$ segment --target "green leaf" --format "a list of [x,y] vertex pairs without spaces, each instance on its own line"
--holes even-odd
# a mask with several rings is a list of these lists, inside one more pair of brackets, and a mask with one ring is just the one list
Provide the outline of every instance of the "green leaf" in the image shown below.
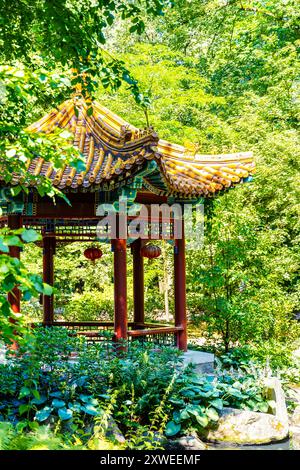
[[180,420],[182,421],[186,420],[190,418],[190,416],[186,409],[182,409],[184,410],[181,410],[180,415]]
[[206,414],[208,418],[212,421],[218,421],[219,419],[219,415],[217,411],[213,408],[209,408],[206,410]]
[[59,408],[58,410],[58,414],[61,420],[64,421],[71,419],[73,415],[73,411],[71,409],[63,408]]
[[255,400],[251,399],[250,399],[248,400],[247,401],[247,406],[252,410],[256,409],[257,405],[257,402]]
[[111,396],[107,394],[99,394],[98,396],[99,398],[103,398],[105,400],[111,400]]
[[58,391],[54,391],[56,392],[51,392],[49,395],[49,396],[57,398],[61,398],[62,396],[62,392]]
[[173,421],[177,424],[179,423],[181,419],[181,415],[180,411],[176,410],[173,413]]
[[31,300],[29,299],[32,297],[32,293],[28,290],[24,291],[23,290],[23,294],[22,299],[25,301]]
[[94,396],[88,395],[81,395],[80,394],[79,399],[84,403],[95,405],[98,405],[98,400],[93,397]]
[[38,390],[34,389],[32,389],[32,393],[35,399],[39,400],[40,398],[40,394]]
[[199,405],[195,405],[189,404],[186,408],[186,410],[188,414],[193,416],[197,416],[202,414],[202,409]]
[[30,430],[35,431],[39,430],[39,426],[38,422],[34,421],[30,421],[28,424],[28,425],[30,429]]
[[194,398],[195,396],[195,392],[189,389],[184,389],[180,391],[181,395],[182,395],[187,398]]
[[228,393],[229,395],[239,399],[242,399],[243,398],[243,394],[238,390],[231,388],[228,391]]
[[184,400],[180,399],[170,398],[168,401],[173,404],[179,406],[183,406],[185,404]]
[[[18,195],[22,190],[22,186],[18,185],[20,186],[13,187],[11,188],[11,192],[14,197]],[[27,159],[25,156],[25,161],[26,163]],[[19,157],[21,160],[23,159]]]
[[269,404],[265,402],[259,402],[261,403],[257,403],[257,407],[259,411],[263,413],[267,413],[269,409]]
[[53,287],[45,283],[43,283],[43,287],[42,292],[43,294],[48,296],[52,295],[53,291]]
[[52,402],[52,406],[56,408],[61,408],[65,407],[66,403],[63,400],[55,399]]
[[47,401],[47,397],[43,395],[42,395],[38,398],[33,398],[31,401],[32,404],[40,405],[46,402]]
[[192,377],[191,383],[192,382],[194,384],[203,385],[204,381],[203,377],[199,376],[195,376],[197,377]]
[[9,253],[9,249],[7,245],[4,244],[2,239],[0,239],[0,251],[4,253]]
[[171,421],[167,423],[165,430],[165,434],[167,437],[171,437],[176,435],[177,434],[178,434],[181,429],[181,425],[179,424],[177,424],[173,421]]
[[40,422],[47,420],[51,413],[52,409],[50,407],[46,406],[46,407],[36,412],[35,419]]
[[218,410],[222,410],[223,408],[223,401],[221,399],[217,398],[218,399],[215,399],[211,401],[210,400],[210,405],[211,405]]
[[99,412],[94,406],[90,404],[86,404],[86,405],[81,406],[81,410],[85,413],[93,416],[97,416],[99,413]]
[[207,426],[209,421],[206,415],[200,416],[201,415],[197,415],[196,418],[197,421],[200,426],[204,428]]
[[77,172],[80,172],[85,171],[86,167],[86,165],[84,161],[80,159],[76,159],[76,160],[71,162],[70,166],[76,169]]
[[69,403],[68,405],[69,409],[70,409],[75,412],[78,412],[78,414],[81,410],[81,405],[77,402],[73,403]]
[[29,404],[23,404],[19,406],[19,414],[21,415],[25,413],[32,408],[31,407]]
[[31,394],[31,390],[27,387],[23,386],[25,387],[22,387],[19,394],[19,398],[23,398],[30,395]]
[[4,242],[9,246],[16,246],[21,247],[22,245],[22,243],[19,237],[17,236],[11,235],[13,236],[9,236],[5,237]]
[[20,421],[17,423],[15,428],[18,433],[22,433],[27,426],[28,424],[27,420],[23,421]]
[[138,25],[136,24],[134,25],[133,25],[129,28],[129,32],[132,33],[136,32],[138,29]]
[[40,239],[41,238],[39,234],[33,229],[26,229],[21,235],[22,238],[24,242],[28,243],[30,242],[34,242]]

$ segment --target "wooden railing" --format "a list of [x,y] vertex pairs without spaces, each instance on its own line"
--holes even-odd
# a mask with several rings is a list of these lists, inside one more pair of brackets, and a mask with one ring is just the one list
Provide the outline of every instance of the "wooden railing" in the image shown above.
[[[128,338],[129,342],[136,340],[141,342],[154,343],[152,344],[173,346],[177,344],[177,335],[182,329],[181,327],[177,327],[155,323],[140,323],[128,322]],[[81,322],[55,321],[50,326],[65,327],[78,336],[85,336],[89,342],[95,342],[113,340],[114,338],[114,322],[103,322],[99,321]],[[112,334],[109,338],[108,332]],[[33,323],[33,327],[37,325]]]
[[151,327],[135,330],[128,330],[128,336],[129,340],[138,340],[142,342],[152,343],[154,344],[161,345],[176,346],[177,342],[177,336],[179,331],[182,331],[183,328],[179,327],[162,326],[158,327],[152,327],[152,324]]

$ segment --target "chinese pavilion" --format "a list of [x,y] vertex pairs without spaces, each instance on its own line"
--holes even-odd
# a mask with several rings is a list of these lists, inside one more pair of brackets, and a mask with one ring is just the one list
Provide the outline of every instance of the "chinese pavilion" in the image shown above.
[[[56,172],[51,164],[38,157],[28,163],[28,172],[36,177],[40,175],[50,178],[55,186],[67,195],[70,204],[60,197],[55,203],[48,197],[40,197],[32,184],[27,194],[21,192],[18,198],[11,199],[2,181],[1,202],[3,210],[2,221],[12,229],[32,227],[41,232],[43,243],[43,281],[53,286],[54,276],[54,259],[56,244],[77,241],[97,242],[97,225],[106,214],[99,214],[99,207],[104,204],[112,206],[118,211],[120,197],[126,197],[128,207],[143,205],[150,207],[155,204],[172,206],[175,202],[181,207],[215,195],[237,183],[247,180],[255,170],[251,152],[216,155],[194,155],[182,146],[159,139],[152,128],[138,129],[95,101],[92,116],[84,99],[78,100],[74,109],[74,100],[70,99],[29,127],[29,131],[50,133],[58,129],[66,129],[74,135],[74,146],[78,148],[85,160],[85,169],[81,172],[68,165]],[[114,259],[114,288],[115,310],[113,323],[95,322],[76,323],[54,321],[54,296],[43,295],[43,324],[48,325],[63,325],[95,340],[100,339],[102,330],[110,330],[114,340],[138,338],[158,343],[175,344],[182,350],[187,349],[186,291],[184,217],[180,219],[181,229],[179,237],[174,229],[174,220],[168,221],[168,237],[174,245],[174,258],[175,326],[169,326],[144,323],[144,270],[143,257],[151,254],[151,247],[147,253],[148,240],[161,238],[165,229],[163,215],[157,217],[155,233],[146,230],[143,237],[134,239],[121,237],[118,222],[117,231],[111,242]],[[133,261],[133,278],[134,316],[133,321],[128,323],[127,314],[127,285],[126,280],[127,252],[130,245]],[[20,293],[16,287],[9,297],[14,312],[20,311]],[[11,247],[10,256],[19,257],[21,250],[17,247]],[[21,179],[14,174],[11,185],[18,185]],[[146,227],[151,220],[145,220]]]

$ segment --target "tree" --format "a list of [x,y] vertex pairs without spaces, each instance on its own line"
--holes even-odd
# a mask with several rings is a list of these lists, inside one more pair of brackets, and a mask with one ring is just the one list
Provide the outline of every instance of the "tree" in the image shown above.
[[[151,95],[152,101],[149,113],[151,123],[160,136],[198,149],[198,153],[231,152],[242,150],[253,150],[258,170],[252,183],[220,195],[213,204],[206,203],[206,208],[211,207],[206,223],[207,245],[202,252],[193,253],[188,259],[188,273],[196,273],[188,278],[188,303],[192,314],[203,319],[204,313],[210,333],[224,331],[226,317],[232,320],[230,341],[268,341],[274,338],[286,342],[295,325],[294,316],[299,310],[299,272],[300,266],[299,233],[299,104],[299,12],[295,1],[280,2],[240,1],[214,2],[203,0],[181,0],[165,15],[164,22],[153,21],[149,31],[136,41],[130,40],[124,30],[117,30],[113,43],[117,51],[140,80],[140,87]],[[233,263],[236,279],[248,278],[247,288],[240,292],[238,283],[231,288],[235,306],[235,312],[219,308],[217,317],[212,306],[212,288],[209,284],[209,274],[214,266],[221,266],[221,270],[213,276],[222,284],[217,292],[222,300],[227,282],[232,287],[231,278],[225,279],[224,270],[229,260]],[[101,100],[136,125],[142,125],[143,117],[136,106],[128,109],[125,93],[122,87],[117,96],[100,96]],[[218,240],[218,229],[223,228],[227,218],[233,222],[226,228],[231,252],[222,247],[223,239]],[[212,264],[208,264],[207,249],[211,244],[216,252]],[[252,242],[250,234],[255,238],[256,242],[249,255],[247,251]],[[245,227],[249,229],[249,237],[245,235]]]
[[[125,81],[137,103],[145,107],[149,104],[147,98],[139,92],[138,84],[121,61],[111,56],[103,47],[109,27],[118,19],[131,22],[130,33],[141,32],[145,28],[143,15],[160,15],[168,2],[164,0],[125,1],[72,1],[38,0],[33,3],[27,0],[12,2],[3,0],[0,3],[1,14],[0,23],[0,89],[0,157],[1,179],[8,188],[14,174],[18,174],[22,182],[8,190],[2,191],[4,197],[11,200],[22,191],[26,192],[29,184],[33,182],[40,195],[47,195],[52,197],[64,195],[55,189],[47,177],[34,177],[27,172],[28,162],[38,154],[46,161],[51,161],[56,169],[68,164],[81,171],[84,167],[81,155],[69,142],[71,134],[65,131],[60,131],[52,135],[35,135],[24,130],[37,111],[45,110],[48,105],[57,103],[61,93],[54,94],[54,90],[74,91],[74,87],[80,86],[81,94],[91,101],[99,80],[105,88],[116,89]],[[6,296],[17,284],[25,299],[34,293],[49,292],[49,286],[45,286],[37,276],[27,273],[23,264],[15,258],[11,259],[8,254],[10,246],[22,246],[23,242],[29,241],[27,231],[9,232],[4,230],[0,233],[1,247],[1,279],[2,283],[0,331],[5,340],[9,340],[16,329],[22,325],[20,321],[13,327],[10,320],[15,320],[16,315],[11,311]]]
[[58,64],[74,69],[73,85],[80,83],[82,87],[82,93],[86,96],[90,96],[96,88],[99,79],[105,87],[118,88],[124,80],[138,102],[143,105],[147,105],[147,99],[140,94],[137,81],[133,79],[123,62],[111,56],[103,47],[113,24],[120,19],[128,24],[130,33],[142,33],[145,28],[144,17],[162,15],[164,8],[170,5],[169,0],[139,0],[134,2],[127,0],[103,0],[95,2],[94,0],[38,0],[33,3],[29,0],[16,1],[12,3],[8,0],[1,0],[0,42],[2,43],[1,59],[9,62],[19,60],[35,68],[41,61],[48,70],[56,69]]

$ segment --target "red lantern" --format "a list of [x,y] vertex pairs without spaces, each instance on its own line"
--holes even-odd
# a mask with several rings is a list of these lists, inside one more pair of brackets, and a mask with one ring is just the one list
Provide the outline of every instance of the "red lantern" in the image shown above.
[[92,248],[87,248],[84,252],[84,256],[88,259],[92,261],[94,264],[95,260],[102,258],[103,253],[100,249],[95,247],[90,247]]
[[157,258],[161,255],[161,251],[160,247],[157,246],[152,244],[150,244],[143,246],[141,249],[141,255],[146,258],[151,259]]

